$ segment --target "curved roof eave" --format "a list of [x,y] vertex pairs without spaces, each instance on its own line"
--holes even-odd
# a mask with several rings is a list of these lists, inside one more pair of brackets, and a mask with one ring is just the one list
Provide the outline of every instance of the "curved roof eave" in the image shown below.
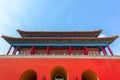
[[33,37],[35,38],[27,37],[20,38],[18,37],[12,37],[3,35],[2,38],[13,39],[18,39],[23,40],[21,39],[26,40],[60,40],[58,39],[65,40],[98,40],[102,39],[100,40],[105,39],[109,39],[116,38],[120,37],[116,35],[114,36],[104,37],[94,38],[88,37],[90,38],[83,37],[79,37],[75,38],[74,36],[74,38],[72,37],[66,38],[68,37],[63,38],[65,37],[56,37],[58,38],[54,37]]
[[[56,31],[58,32],[54,31],[29,31],[19,30],[18,28],[17,32],[22,36],[20,37],[29,37],[29,36],[25,34],[40,34],[38,35],[45,34],[52,34],[50,33],[54,34],[52,33],[57,34],[64,34],[62,33],[68,34],[70,33],[77,34],[75,33],[80,34],[82,33],[83,34],[88,34],[86,35],[93,34],[94,34],[93,37],[96,37],[103,31],[101,30],[88,31]],[[32,37],[31,35],[30,37]],[[33,35],[33,37],[34,37],[34,36]]]
[[[99,43],[99,40],[101,45],[102,42],[100,41],[105,41],[103,42],[107,41],[109,42],[106,42],[108,45],[112,43],[117,37],[118,39],[118,36],[114,36],[99,38],[25,38],[27,37],[21,38],[12,37],[4,36],[3,34],[2,38],[4,38],[9,44],[20,43],[21,45],[21,41],[24,45],[25,41],[28,41],[26,42],[31,44],[30,41],[31,41],[33,45],[35,40],[36,41],[39,42],[41,40],[45,41],[45,39],[47,43],[48,40],[72,40],[83,41],[83,42],[86,41],[87,41],[88,44],[90,40],[91,41],[92,41],[93,44],[95,42],[93,41],[98,41]],[[82,42],[81,42],[81,43],[82,43]]]

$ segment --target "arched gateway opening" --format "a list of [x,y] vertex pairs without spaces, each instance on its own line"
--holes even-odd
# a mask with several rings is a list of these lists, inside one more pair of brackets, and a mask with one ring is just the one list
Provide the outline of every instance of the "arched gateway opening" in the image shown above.
[[82,80],[99,80],[99,79],[95,72],[94,72],[90,70],[87,70],[83,72],[82,75]]
[[21,75],[21,76],[19,80],[37,80],[37,75],[35,71],[31,69],[26,71]]
[[63,67],[59,66],[55,67],[51,72],[51,75],[50,80],[68,80],[67,72]]

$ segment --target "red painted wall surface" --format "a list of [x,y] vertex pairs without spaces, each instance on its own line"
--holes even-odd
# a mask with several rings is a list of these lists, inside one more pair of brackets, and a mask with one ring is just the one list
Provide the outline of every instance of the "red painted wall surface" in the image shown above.
[[77,76],[79,80],[83,80],[81,78],[82,72],[88,69],[96,73],[99,78],[99,80],[120,80],[120,59],[75,59],[73,58],[69,59],[67,58],[63,59],[59,58],[54,59],[50,58],[0,58],[0,80],[19,80],[21,76],[22,72],[23,73],[27,70],[32,69],[36,71],[37,75],[37,80],[42,80],[42,75],[44,74],[46,78],[46,80],[50,80],[50,74],[53,69],[57,66],[61,66],[65,68],[68,74],[68,78],[70,78],[67,80],[74,80],[74,75],[76,75]]

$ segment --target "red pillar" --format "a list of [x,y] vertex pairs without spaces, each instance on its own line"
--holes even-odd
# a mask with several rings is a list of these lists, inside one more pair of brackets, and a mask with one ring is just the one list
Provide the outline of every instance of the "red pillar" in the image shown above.
[[48,45],[46,49],[46,54],[49,55],[50,51],[50,47]]
[[114,55],[110,47],[108,45],[107,47],[111,55],[114,56]]
[[35,54],[35,47],[33,45],[32,48],[30,52],[31,55]]
[[18,45],[14,50],[12,54],[15,55],[18,49]]
[[18,51],[18,46],[17,46],[14,51],[13,54],[14,55],[16,55],[17,49]]
[[12,45],[11,45],[7,53],[6,53],[8,56],[12,48]]
[[101,45],[100,48],[102,51],[104,55],[104,56],[108,54],[107,53],[103,47]]
[[73,47],[69,46],[69,55],[72,55],[72,48]]
[[12,55],[14,54],[15,50],[14,48]]
[[84,54],[87,55],[88,55],[88,49],[85,45],[84,50]]

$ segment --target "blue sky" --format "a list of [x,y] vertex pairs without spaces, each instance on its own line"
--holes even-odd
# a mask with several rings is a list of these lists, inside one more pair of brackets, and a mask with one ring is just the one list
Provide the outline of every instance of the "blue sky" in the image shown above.
[[[0,36],[4,35],[15,36],[20,37],[18,33],[16,31],[17,29],[26,30],[48,31],[69,31],[94,30],[103,29],[102,35],[107,36],[120,35],[120,0],[0,0]],[[119,42],[120,44],[120,40],[119,38],[113,42],[110,46],[115,54],[120,54],[120,47]],[[10,45],[1,38],[0,41],[0,54],[5,54],[8,49]]]

